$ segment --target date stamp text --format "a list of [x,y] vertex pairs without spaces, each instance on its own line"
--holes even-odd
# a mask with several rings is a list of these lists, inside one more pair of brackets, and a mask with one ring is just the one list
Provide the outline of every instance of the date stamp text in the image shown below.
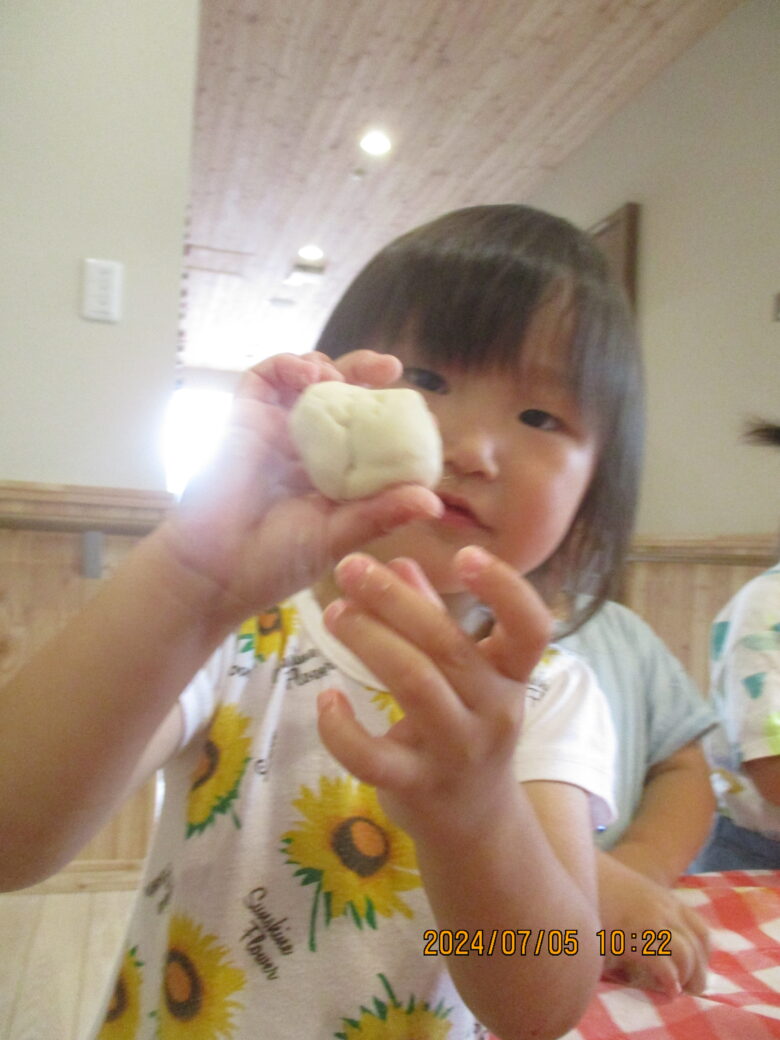
[[[579,951],[580,940],[578,929],[473,929],[430,929],[423,932],[423,954],[427,956],[490,956],[496,954],[507,956],[573,956]],[[642,956],[671,956],[672,933],[668,930],[646,930],[639,932],[600,929],[595,935],[600,956],[622,957],[628,954],[638,954]]]

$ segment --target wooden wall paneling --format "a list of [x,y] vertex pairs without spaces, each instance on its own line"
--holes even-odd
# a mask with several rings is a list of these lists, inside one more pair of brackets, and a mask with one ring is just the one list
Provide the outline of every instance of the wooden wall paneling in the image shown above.
[[1,481],[0,486],[0,527],[30,530],[78,531],[91,530],[140,536],[149,532],[160,522],[173,503],[173,496],[165,492],[137,491],[130,489],[101,488],[53,484],[39,484],[15,481]]
[[[31,654],[66,623],[96,592],[100,581],[81,577],[81,538],[78,532],[16,529],[0,529],[0,682],[7,681]],[[130,798],[124,806],[76,857],[80,861],[140,861],[144,857],[154,816],[155,783],[150,783]],[[135,536],[109,535],[104,540],[104,575],[111,573],[137,540]]]
[[[0,949],[5,953],[0,964],[0,1039],[11,1040],[21,1034],[13,1029],[20,993],[27,969],[33,937],[39,926],[43,907],[43,896],[12,893],[0,896]],[[13,956],[8,956],[6,951],[13,951]]]
[[[171,495],[110,489],[67,487],[8,482],[0,484],[0,683],[7,681],[33,652],[66,623],[96,592],[100,581],[82,576],[83,531],[101,531],[102,578],[109,577],[140,537],[158,523],[171,503]],[[136,871],[145,855],[154,818],[156,784],[152,781],[128,800],[108,824],[84,847],[66,871],[72,880],[79,869]]]
[[0,950],[15,952],[0,962],[0,1040],[83,1040],[93,1025],[115,964],[134,896],[130,891],[109,891],[41,894],[29,891],[4,895],[0,900]]
[[[157,525],[171,504],[171,495],[120,490],[0,483],[0,682],[8,678],[43,640],[59,628],[97,590],[98,580],[83,577],[81,533],[91,530],[102,531],[102,577],[109,576],[143,533]],[[624,574],[623,601],[648,621],[678,657],[704,692],[708,684],[708,649],[710,624],[720,608],[748,579],[776,561],[775,537],[771,535],[749,538],[677,539],[637,539]],[[61,892],[132,887],[147,847],[154,817],[155,783],[151,783],[123,807],[112,821],[87,845],[67,869],[38,887],[44,892]]]
[[704,693],[709,690],[709,636],[711,624],[718,612],[742,585],[776,561],[776,548],[774,535],[747,539],[708,539],[643,542],[638,539],[625,570],[621,600],[646,620],[680,660]]

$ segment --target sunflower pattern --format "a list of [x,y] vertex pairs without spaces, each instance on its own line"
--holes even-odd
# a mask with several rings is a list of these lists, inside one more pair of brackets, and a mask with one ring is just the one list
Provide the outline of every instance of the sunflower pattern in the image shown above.
[[428,1040],[446,1040],[452,1025],[447,1019],[452,1009],[445,1010],[442,1002],[432,1009],[426,1001],[418,1002],[414,996],[410,997],[406,1005],[402,1005],[397,999],[386,977],[380,973],[379,979],[387,995],[388,1000],[373,999],[373,1010],[360,1006],[358,1018],[343,1018],[344,1030],[333,1034],[339,1040],[405,1040],[416,1037],[424,1037]]
[[298,867],[295,873],[303,885],[316,885],[310,921],[309,948],[316,950],[316,925],[321,901],[326,926],[335,918],[348,914],[360,929],[365,922],[370,928],[377,928],[377,914],[387,918],[398,912],[411,919],[413,912],[398,894],[421,886],[413,843],[407,834],[392,824],[379,805],[376,789],[349,777],[332,779],[321,777],[318,795],[305,786],[293,804],[305,818],[295,828],[282,836],[282,851],[289,863]]
[[[251,619],[242,628],[232,656],[221,654],[209,698],[199,685],[184,697],[193,739],[165,772],[165,799],[147,870],[146,896],[151,897],[166,877],[168,899],[139,898],[109,1008],[91,1040],[233,1040],[272,1031],[274,1022],[292,1034],[350,1040],[441,1040],[484,1035],[457,993],[441,958],[423,958],[419,938],[431,919],[411,838],[386,817],[374,788],[340,770],[317,736],[317,694],[336,680],[346,691],[368,731],[384,731],[404,717],[400,704],[376,679],[371,687],[329,643],[320,644],[321,614],[310,596],[303,595]],[[533,679],[555,691],[559,655],[548,654]]]
[[375,690],[369,687],[369,691],[373,694],[371,701],[378,709],[386,714],[389,722],[392,725],[399,721],[404,716],[404,712],[398,704],[395,698],[387,691]]
[[106,1014],[96,1040],[135,1040],[138,1034],[140,1019],[140,994],[143,964],[138,958],[137,947],[132,947],[126,951],[122,960]]
[[244,973],[229,962],[226,950],[215,936],[204,934],[201,928],[186,916],[173,916],[170,924],[158,1014],[158,1040],[230,1040],[235,1034],[234,1014],[243,1007],[232,995],[243,989],[246,981]]
[[203,744],[200,759],[192,777],[187,806],[187,837],[203,831],[214,822],[218,814],[231,813],[235,825],[240,828],[240,822],[233,809],[233,804],[238,796],[240,784],[250,758],[249,751],[251,739],[247,734],[252,719],[240,713],[233,705],[223,705],[216,712]]
[[283,603],[248,619],[240,628],[238,636],[239,652],[244,653],[251,652],[258,661],[266,661],[273,657],[282,658],[288,641],[297,626],[297,614],[294,607],[288,603]]
[[[371,701],[380,711],[386,714],[389,724],[393,725],[402,719],[404,715],[404,711],[390,692],[367,687],[372,696]],[[529,685],[536,690],[542,690],[544,686],[543,671],[548,670],[560,655],[560,649],[551,645],[545,649],[529,681]]]

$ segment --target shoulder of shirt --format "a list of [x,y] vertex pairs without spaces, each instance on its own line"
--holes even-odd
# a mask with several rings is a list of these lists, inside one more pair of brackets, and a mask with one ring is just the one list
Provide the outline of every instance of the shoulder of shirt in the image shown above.
[[615,601],[609,600],[604,602],[597,612],[569,636],[562,637],[559,641],[569,649],[569,639],[579,652],[594,641],[600,640],[612,633],[649,645],[659,642],[660,638],[650,625],[632,609]]
[[552,642],[545,650],[534,669],[532,675],[532,679],[537,682],[549,681],[555,677],[565,673],[586,673],[592,676],[592,670],[585,657],[576,650],[556,642]]
[[720,611],[715,619],[715,623],[725,620],[731,620],[735,612],[747,612],[755,605],[757,609],[763,610],[775,603],[780,604],[780,562],[771,568],[755,576],[745,583],[724,606]]

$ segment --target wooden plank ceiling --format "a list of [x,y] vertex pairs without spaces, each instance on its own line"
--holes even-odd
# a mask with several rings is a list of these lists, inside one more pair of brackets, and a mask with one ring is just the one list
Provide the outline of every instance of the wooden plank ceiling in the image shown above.
[[[307,350],[343,289],[366,260],[392,237],[449,209],[487,202],[524,201],[535,186],[610,116],[741,1],[737,0],[202,0],[201,46],[195,107],[193,157],[180,360],[186,366],[236,370],[279,350]],[[315,284],[287,285],[299,246],[313,242],[325,250],[327,267]],[[374,159],[360,151],[359,138],[373,126],[384,129],[395,144],[389,155]]]

